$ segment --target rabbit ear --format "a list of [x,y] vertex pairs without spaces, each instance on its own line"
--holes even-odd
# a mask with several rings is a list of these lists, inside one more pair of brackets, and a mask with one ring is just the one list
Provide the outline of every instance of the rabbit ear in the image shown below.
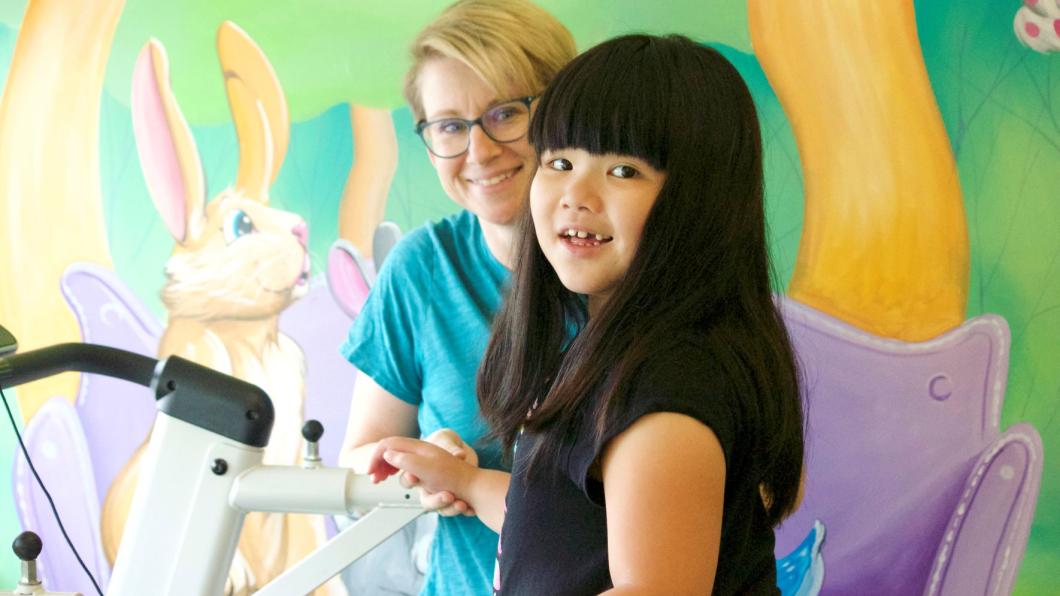
[[356,318],[363,306],[369,292],[373,276],[370,266],[351,243],[342,239],[337,239],[329,250],[327,269],[327,282],[330,293],[338,306],[351,318]]
[[168,64],[164,48],[157,40],[151,39],[141,51],[134,69],[131,103],[132,118],[136,145],[149,193],[169,232],[180,244],[196,236],[203,224],[203,209],[205,198],[205,187],[201,165],[194,139],[169,86]]
[[226,20],[219,28],[217,38],[218,53],[225,79],[229,103],[238,136],[240,156],[236,185],[247,197],[267,202],[267,190],[282,165],[289,141],[289,118],[285,98],[278,79],[264,54],[245,32],[232,22]]

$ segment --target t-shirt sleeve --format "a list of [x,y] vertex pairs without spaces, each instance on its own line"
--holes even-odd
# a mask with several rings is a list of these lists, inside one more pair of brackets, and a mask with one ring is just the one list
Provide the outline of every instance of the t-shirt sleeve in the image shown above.
[[398,398],[413,405],[419,405],[422,400],[423,377],[421,356],[417,342],[418,332],[429,304],[427,300],[431,276],[432,243],[426,229],[421,228],[408,235],[394,247],[381,269],[361,311],[354,321],[340,350],[345,358],[384,389]]
[[594,441],[590,434],[594,423],[583,424],[581,437],[574,442],[568,461],[568,471],[572,480],[590,500],[600,505],[604,503],[602,483],[591,476],[590,471],[610,441],[626,430],[642,417],[654,413],[670,412],[689,416],[709,427],[718,438],[728,466],[738,430],[739,411],[728,383],[719,375],[716,368],[696,346],[688,345],[686,350],[678,349],[666,355],[650,359],[632,379],[632,388],[627,401],[613,416],[599,439]]

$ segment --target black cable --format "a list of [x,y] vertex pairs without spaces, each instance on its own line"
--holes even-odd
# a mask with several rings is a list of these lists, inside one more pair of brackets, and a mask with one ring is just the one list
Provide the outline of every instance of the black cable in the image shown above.
[[81,567],[89,578],[99,596],[104,596],[101,589],[74,546],[63,525],[53,500],[31,460],[16,423],[11,409],[1,386],[0,395],[23,454],[29,467],[46,497],[63,536]]

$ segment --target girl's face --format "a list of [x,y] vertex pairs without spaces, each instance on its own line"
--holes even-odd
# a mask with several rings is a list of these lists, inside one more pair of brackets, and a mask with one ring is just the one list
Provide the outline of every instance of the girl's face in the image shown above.
[[574,292],[588,295],[590,314],[598,311],[627,271],[637,250],[646,219],[666,179],[666,174],[638,158],[613,154],[595,155],[580,149],[563,149],[544,152],[530,189],[530,203],[538,241],[545,255],[565,287]]
[[[456,203],[474,213],[484,222],[501,226],[511,225],[522,207],[535,165],[534,151],[525,136],[511,143],[499,143],[492,140],[483,132],[481,126],[473,126],[470,132],[470,143],[467,152],[452,158],[440,158],[428,153],[445,191]],[[498,97],[486,82],[463,63],[448,57],[439,57],[426,62],[418,76],[418,83],[426,121],[449,117],[476,119],[492,106],[520,95],[514,92],[509,96]]]

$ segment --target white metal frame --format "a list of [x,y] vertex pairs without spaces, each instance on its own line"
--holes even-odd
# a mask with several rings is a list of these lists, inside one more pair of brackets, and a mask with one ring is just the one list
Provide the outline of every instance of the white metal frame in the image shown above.
[[[251,511],[343,515],[365,510],[369,513],[255,593],[261,596],[308,594],[423,513],[417,491],[401,487],[396,477],[375,485],[367,477],[343,468],[280,466],[261,465],[263,449],[246,446],[159,412],[147,450],[140,465],[141,475],[107,593],[111,596],[177,596],[222,594],[245,515]],[[227,469],[221,475],[214,471],[216,460],[224,460]]]

